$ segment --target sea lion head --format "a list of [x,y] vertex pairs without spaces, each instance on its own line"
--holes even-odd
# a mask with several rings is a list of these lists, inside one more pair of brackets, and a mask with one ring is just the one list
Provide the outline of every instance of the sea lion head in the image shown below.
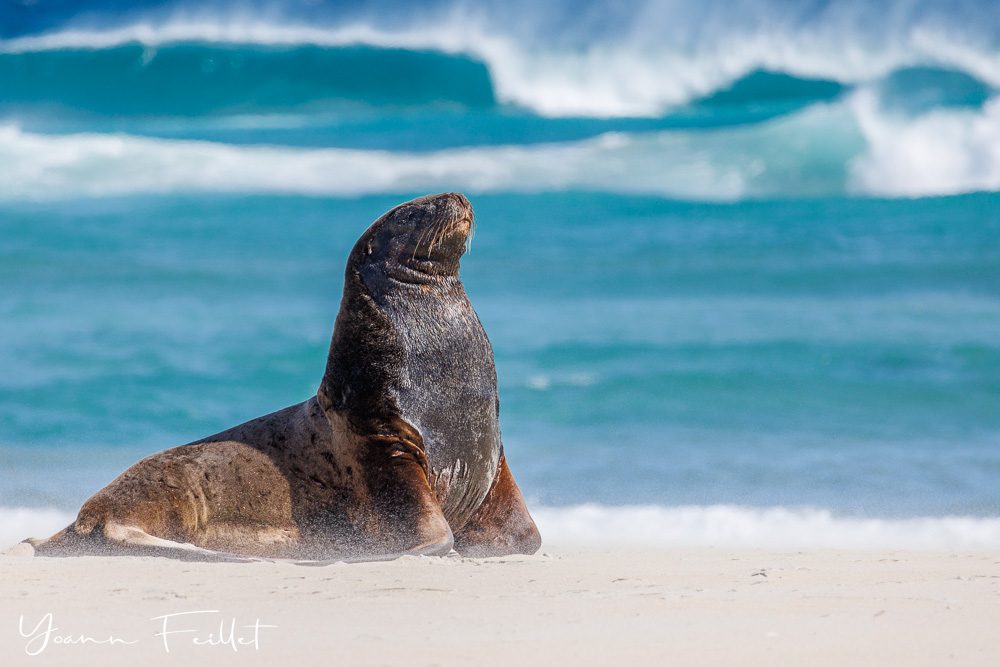
[[445,193],[418,198],[393,208],[373,223],[357,242],[348,261],[348,270],[355,269],[368,281],[384,276],[407,282],[429,282],[458,275],[460,257],[465,253],[473,227],[473,210],[467,198],[460,193]]

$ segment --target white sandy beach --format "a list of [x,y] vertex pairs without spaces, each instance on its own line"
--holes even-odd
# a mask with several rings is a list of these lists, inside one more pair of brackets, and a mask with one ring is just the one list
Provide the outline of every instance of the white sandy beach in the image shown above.
[[[146,558],[93,559],[0,558],[0,665],[376,665],[553,664],[888,665],[1000,665],[1000,638],[995,630],[1000,601],[1000,552],[789,551],[698,548],[566,551],[499,559],[407,558],[392,562],[314,567],[285,564],[197,564]],[[106,643],[64,644],[61,638],[82,636]],[[235,640],[221,645],[195,644],[222,638]],[[44,642],[50,612],[54,630]]]

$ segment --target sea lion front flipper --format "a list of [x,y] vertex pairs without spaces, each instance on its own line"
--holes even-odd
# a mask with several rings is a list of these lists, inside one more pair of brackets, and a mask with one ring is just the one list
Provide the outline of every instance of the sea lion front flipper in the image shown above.
[[504,454],[502,452],[494,481],[485,499],[477,511],[455,536],[455,548],[461,555],[478,557],[536,553],[541,544],[541,537],[533,520],[528,511],[523,497],[507,465]]
[[381,434],[364,438],[358,456],[370,502],[364,504],[370,509],[363,527],[367,537],[375,549],[375,553],[365,555],[367,559],[389,559],[405,555],[445,555],[451,551],[454,543],[454,536],[428,480],[428,463],[421,436],[416,430],[402,419],[394,419],[391,423],[391,434]]

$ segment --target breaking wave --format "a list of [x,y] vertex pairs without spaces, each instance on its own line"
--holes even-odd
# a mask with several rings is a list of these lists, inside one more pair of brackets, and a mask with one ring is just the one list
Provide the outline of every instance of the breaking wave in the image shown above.
[[[644,0],[609,8],[593,2],[532,3],[522,2],[471,3],[457,0],[415,8],[375,2],[367,12],[249,15],[221,2],[194,9],[181,3],[162,12],[110,24],[72,17],[42,33],[14,35],[0,42],[0,52],[28,60],[59,59],[59,52],[89,50],[98,66],[111,66],[112,61],[135,58],[138,66],[169,69],[187,59],[210,68],[240,67],[292,58],[304,67],[308,89],[312,72],[324,72],[335,81],[352,75],[337,48],[361,46],[449,54],[462,58],[436,61],[426,84],[430,93],[438,91],[448,69],[455,69],[454,90],[481,103],[485,98],[484,78],[474,63],[484,63],[496,99],[549,116],[659,116],[670,108],[723,91],[756,71],[777,72],[808,80],[821,79],[848,85],[872,82],[902,69],[928,66],[958,71],[992,89],[1000,85],[1000,16],[990,2],[916,2],[896,0],[889,5],[862,1],[803,3],[794,7],[779,1],[708,2]],[[353,74],[383,70],[389,60],[405,75],[409,58],[429,58],[428,54],[392,54],[363,61]],[[271,54],[248,55],[239,45]]]
[[915,197],[1000,189],[1000,12],[983,0],[789,3],[773,0],[600,3],[595,0],[556,3],[375,0],[361,4],[319,3],[252,13],[225,1],[201,3],[173,0],[154,10],[70,12],[18,30],[0,28],[0,199],[187,191],[262,192],[337,195],[463,188],[473,192],[577,189],[692,199],[731,200],[774,197],[863,195]]

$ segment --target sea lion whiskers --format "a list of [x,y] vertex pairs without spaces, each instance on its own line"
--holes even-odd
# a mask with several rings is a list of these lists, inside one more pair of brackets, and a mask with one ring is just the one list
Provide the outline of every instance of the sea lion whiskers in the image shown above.
[[431,226],[432,233],[430,241],[428,244],[426,258],[430,260],[434,251],[439,245],[445,236],[443,233],[446,226],[446,223],[438,221]]
[[[415,260],[416,255],[420,248],[420,246],[424,239],[433,229],[433,227],[430,227],[422,231],[417,241],[414,245],[413,252],[410,259]],[[430,256],[429,251],[427,256],[428,260]]]
[[440,233],[445,225],[445,223],[437,221],[421,232],[420,236],[414,246],[414,250],[410,260],[414,259],[421,245],[426,238],[430,235],[430,240],[427,245],[425,258],[429,260],[434,250],[440,242],[438,238]]
[[438,243],[442,243],[444,239],[455,233],[459,233],[463,224],[468,225],[468,230],[464,243],[464,249],[467,253],[471,246],[471,237],[473,236],[475,227],[474,220],[474,216],[471,214],[449,222],[443,226],[443,230],[438,239]]
[[[456,199],[465,205],[465,210],[454,213],[446,209],[419,232],[416,240],[411,249],[410,260],[415,261],[418,254],[423,255],[424,259],[429,261],[433,259],[434,253],[454,234],[465,232],[463,254],[472,246],[470,237],[474,230],[474,214],[464,197],[449,194],[449,198]],[[464,231],[461,225],[465,225]]]
[[471,253],[472,244],[473,238],[475,234],[475,225],[474,216],[470,216],[468,220],[469,220],[469,231],[466,237],[465,244],[465,253]]
[[433,253],[436,248],[440,246],[446,236],[447,226],[445,223],[438,222],[435,226],[437,228],[433,237],[432,237],[429,249],[429,253]]

